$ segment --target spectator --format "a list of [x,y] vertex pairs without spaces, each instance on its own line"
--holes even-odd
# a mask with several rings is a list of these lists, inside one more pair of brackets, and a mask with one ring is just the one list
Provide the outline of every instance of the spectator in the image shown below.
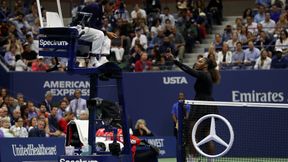
[[3,13],[4,17],[1,19],[6,20],[6,18],[11,16],[11,11],[6,0],[2,0],[1,3],[0,7],[0,11]]
[[89,120],[89,112],[86,110],[82,110],[81,109],[80,114],[79,120]]
[[146,19],[147,17],[146,11],[140,8],[139,4],[135,4],[134,10],[131,12],[131,19],[132,17],[133,21],[136,21],[138,19]]
[[271,8],[270,15],[271,15],[271,19],[275,21],[273,22],[278,22],[279,19],[281,14],[281,9],[276,6],[278,5],[273,4]]
[[12,131],[15,137],[19,137],[23,138],[28,137],[28,133],[26,128],[24,127],[23,126],[23,122],[24,122],[23,118],[20,117],[15,120],[15,125],[13,125],[10,129],[11,133]]
[[9,51],[5,52],[5,54],[4,59],[7,64],[13,69],[15,69],[16,62],[15,61],[16,57],[15,59],[16,53],[16,47],[14,46],[10,46],[10,47]]
[[232,64],[237,67],[241,66],[243,64],[245,55],[244,51],[242,49],[242,44],[241,42],[237,42],[236,46],[236,50],[233,52],[232,57]]
[[170,20],[172,26],[174,27],[175,25],[175,20],[174,16],[170,13],[170,9],[167,7],[166,6],[163,10],[163,14],[160,14],[160,18],[162,25],[163,26],[166,22],[167,19]]
[[77,118],[78,120],[79,118],[81,109],[82,110],[88,110],[86,100],[82,98],[81,97],[81,92],[80,90],[76,90],[74,93],[74,97],[75,97],[72,101],[71,99],[70,105],[69,112],[72,112]]
[[263,28],[263,24],[259,23],[257,25],[257,32],[253,34],[256,36],[259,36],[261,32],[265,32]]
[[141,72],[148,71],[152,70],[152,63],[149,59],[148,61],[148,56],[146,52],[143,52],[141,55],[140,60],[138,60],[135,64],[135,72]]
[[247,34],[247,42],[251,41],[254,42],[255,42],[256,38],[254,34],[252,32],[248,31]]
[[132,24],[129,23],[122,20],[123,19],[118,19],[116,23],[116,27],[112,30],[119,30],[119,34],[118,37],[120,37],[122,42],[122,45],[125,51],[129,51],[130,50],[131,42],[130,34],[134,32],[134,29],[132,29]]
[[136,43],[132,48],[130,52],[129,63],[129,69],[130,71],[134,71],[135,65],[135,64],[139,59],[140,61],[140,57],[144,50],[141,44],[140,43],[139,39],[137,42],[136,40]]
[[230,51],[229,50],[228,44],[227,43],[223,43],[222,51],[218,52],[217,57],[218,55],[217,60],[218,61],[216,61],[219,67],[220,66],[222,68],[224,68],[230,65],[232,61],[232,52]]
[[10,21],[14,24],[15,24],[17,31],[17,35],[18,35],[20,40],[23,41],[25,40],[25,30],[28,29],[28,30],[32,28],[31,27],[28,23],[24,18],[25,14],[24,16],[24,13],[20,12],[18,12],[16,13],[14,18],[10,18]]
[[170,38],[166,36],[163,38],[163,43],[159,46],[159,50],[161,54],[161,55],[165,55],[167,52],[170,53],[172,53],[175,57],[176,55],[176,49],[174,44],[172,43]]
[[[210,55],[212,55],[216,58],[214,59],[217,60],[217,54],[215,48],[216,47],[212,44],[210,44],[210,45],[207,52],[205,52],[203,57],[207,57],[206,58],[210,57]],[[199,59],[201,59],[197,57],[197,61]],[[203,55],[198,55],[199,57]]]
[[37,117],[32,117],[29,121],[28,128],[28,132],[33,128],[37,126],[38,121]]
[[32,33],[28,33],[30,34],[26,34],[26,38],[27,42],[30,47],[31,50],[36,52],[38,55],[39,51],[39,41],[38,40],[34,40],[33,35]]
[[199,44],[199,43],[201,40],[200,36],[199,31],[198,25],[195,20],[192,16],[192,14],[188,9],[187,14],[188,16],[185,18],[188,20],[184,20],[184,25],[179,27],[181,32],[185,39],[186,45],[186,49],[185,49],[187,53],[191,53],[193,48],[194,46],[195,48],[195,44]]
[[28,116],[28,120],[29,120],[34,117],[36,117],[37,119],[38,115],[36,108],[34,107],[34,103],[32,101],[28,101],[27,104]]
[[41,103],[39,106],[38,116],[43,115],[46,117],[44,118],[48,118],[49,114],[47,111],[47,109],[45,105],[45,103]]
[[124,21],[128,22],[130,21],[130,17],[129,13],[126,8],[126,4],[123,2],[121,2],[119,8],[114,11],[114,18],[117,19],[122,19]]
[[58,110],[57,111],[57,120],[59,120],[63,117],[64,117],[65,114],[68,107],[68,105],[66,101],[65,100],[61,100],[63,101],[60,101],[60,105]]
[[177,102],[174,103],[172,107],[172,112],[171,110],[172,117],[174,128],[174,136],[178,137],[177,136],[178,124],[178,110],[182,107],[179,107],[179,104],[184,104],[184,105],[182,111],[183,111],[182,114],[183,112],[184,119],[188,119],[190,111],[190,105],[186,104],[185,105],[184,102],[185,98],[185,94],[183,92],[179,92],[178,97],[178,98]]
[[44,121],[45,123],[45,129],[44,127],[46,135],[47,136],[49,136],[50,129],[49,128],[49,122],[48,118],[46,118],[44,114],[40,114],[38,117],[38,123],[40,121]]
[[172,35],[174,26],[172,26],[171,21],[168,19],[166,19],[164,23],[163,25],[162,23],[162,27],[163,33],[164,35],[169,37],[170,36]]
[[265,7],[263,5],[259,5],[258,9],[258,13],[254,16],[254,20],[256,23],[260,23],[260,22],[265,20]]
[[223,24],[221,23],[223,18],[223,7],[222,0],[210,0],[207,7],[207,10],[212,13],[214,19],[216,24],[219,25]]
[[277,49],[277,51],[276,51],[274,56],[272,57],[271,66],[272,69],[283,69],[288,67],[288,62],[286,58],[282,55],[282,53],[281,49]]
[[16,13],[20,12],[24,14],[24,15],[28,14],[29,10],[26,5],[25,7],[24,4],[22,0],[17,0],[16,2],[15,0],[14,7],[14,13],[18,14]]
[[232,34],[232,29],[231,25],[226,25],[225,30],[224,28],[224,33],[222,35],[222,41],[226,42],[227,41],[231,39],[232,37],[233,32]]
[[2,118],[8,118],[10,123],[10,116],[9,111],[7,107],[8,106],[4,104],[1,108],[3,113],[2,112],[2,116],[0,118],[4,119]]
[[31,62],[35,60],[36,60],[38,55],[35,51],[31,50],[31,48],[28,42],[25,42],[23,45],[24,52],[21,54],[23,59],[27,60],[27,61]]
[[154,47],[158,47],[159,49],[159,46],[163,43],[164,33],[162,30],[158,30],[157,34],[153,37],[149,44],[149,49],[153,49]]
[[28,71],[29,67],[28,69],[27,63],[28,64],[27,60],[21,58],[23,57],[20,55],[16,55],[15,58],[16,63],[15,64],[15,71]]
[[185,40],[182,34],[178,31],[177,30],[175,26],[172,31],[173,36],[172,39],[173,44],[175,44],[176,48],[177,57],[178,57],[180,62],[183,62],[185,51]]
[[242,20],[243,18],[243,23],[246,24],[247,22],[247,18],[248,16],[253,17],[253,12],[251,8],[246,8],[243,13]]
[[247,42],[247,27],[243,26],[242,27],[240,33],[238,33],[238,37],[239,41],[243,44],[246,44]]
[[146,124],[146,121],[143,119],[138,119],[135,125],[135,129],[133,131],[133,135],[138,136],[154,136],[153,134],[148,128]]
[[235,23],[232,27],[233,31],[237,30],[237,29],[242,27],[243,25],[242,19],[238,17],[238,18],[235,19]]
[[278,22],[277,20],[276,26],[278,26],[282,28],[287,28],[288,24],[288,21],[286,17],[286,14],[281,14],[281,17],[280,15]]
[[28,136],[29,137],[46,137],[45,126],[45,121],[41,120],[40,119],[37,123],[37,126],[35,126],[29,131]]
[[58,122],[59,130],[65,134],[67,133],[67,126],[69,122],[75,118],[74,113],[70,112],[66,112],[64,117],[59,120]]
[[161,10],[161,1],[159,0],[145,0],[144,3],[146,7],[145,9],[147,13],[147,15],[152,14],[156,12]]
[[10,122],[10,118],[5,117],[1,119],[2,124],[2,128],[1,126],[0,131],[1,129],[4,135],[4,137],[8,137],[9,138],[14,137],[14,135],[12,131],[10,129],[11,124]]
[[223,43],[222,36],[218,33],[216,33],[214,39],[213,44],[215,48],[216,52],[223,50],[222,49]]
[[57,116],[58,108],[56,106],[52,106],[51,111],[51,112],[48,118],[49,128],[49,133],[48,131],[49,136],[56,137],[63,135],[61,131],[59,129],[58,121]]
[[24,95],[20,93],[17,93],[16,100],[17,98],[16,110],[18,107],[19,111],[21,107],[26,105],[26,103],[24,99]]
[[1,88],[0,92],[0,96],[4,98],[8,95],[8,90],[5,88]]
[[162,28],[161,24],[160,19],[156,18],[158,19],[154,19],[152,23],[152,25],[150,29],[150,38],[152,39],[156,37],[158,33],[158,32],[162,30]]
[[255,22],[253,22],[253,17],[249,16],[247,18],[247,22],[246,26],[248,31],[249,31],[253,34],[256,34],[257,32],[257,23]]
[[34,71],[45,71],[49,69],[48,65],[44,63],[43,59],[45,58],[42,56],[38,56],[38,58],[32,62],[32,65],[31,70]]
[[39,18],[36,18],[34,21],[34,25],[30,28],[32,28],[31,31],[33,35],[33,39],[34,38],[38,40],[39,34],[40,25],[40,21]]
[[248,66],[254,65],[256,60],[259,58],[260,54],[260,50],[258,48],[254,47],[254,45],[253,41],[249,41],[248,44],[248,48],[245,50],[244,51],[245,55],[244,64]]
[[227,45],[228,45],[230,51],[233,52],[236,50],[236,45],[239,40],[238,39],[238,34],[235,32],[232,33],[232,38],[227,41]]
[[[6,107],[6,105],[3,105],[0,109],[0,120],[1,120],[5,117],[4,112],[4,107]],[[0,128],[1,126],[1,121],[0,123]]]
[[152,61],[153,65],[154,65],[158,66],[161,60],[161,56],[162,56],[159,51],[159,46],[158,48],[157,46],[153,48],[152,51],[152,59],[151,57]]
[[275,30],[275,25],[276,27],[275,21],[271,19],[271,17],[270,12],[266,11],[268,12],[265,12],[265,18],[264,20],[260,22],[263,26],[263,29],[267,34],[272,35],[273,35],[273,34]]
[[[114,52],[116,61],[119,63],[121,63],[123,59],[124,53],[125,51],[123,47],[123,42],[121,38],[116,38],[112,40],[111,43],[111,52]],[[120,35],[120,31],[118,29],[115,33],[118,35]]]
[[16,107],[15,101],[14,97],[8,95],[8,97],[7,95],[4,99],[4,102],[5,104],[8,109],[8,115],[11,116],[12,114],[12,113]]
[[35,21],[34,20],[38,18],[38,14],[37,5],[36,1],[34,1],[31,6],[31,12],[28,14],[24,16],[25,21],[26,20],[30,27],[34,25]]
[[45,105],[48,113],[49,112],[50,112],[52,106],[53,94],[49,91],[48,90],[45,94],[45,97],[43,102],[41,103],[45,103]]
[[261,51],[260,56],[256,61],[254,68],[254,69],[269,70],[271,66],[271,58],[268,57],[268,51],[264,49],[264,50]]
[[[10,51],[11,47],[11,46],[15,46],[16,49],[15,54],[18,55],[22,54],[23,52],[23,48],[20,40],[16,38],[16,36],[12,33],[10,32],[8,36],[7,44],[4,45],[4,46],[6,49],[6,51]],[[15,27],[14,25],[10,25],[9,30],[11,30]]]
[[[255,46],[261,50],[264,49],[274,50],[273,49],[270,45],[271,41],[267,35],[263,30],[262,33],[261,31],[255,43]],[[269,52],[269,56],[270,56],[272,55],[270,51]]]
[[282,30],[280,33],[280,35],[279,39],[276,40],[275,47],[275,51],[279,50],[277,51],[281,50],[283,55],[286,55],[288,52],[288,32],[286,30]]
[[23,119],[21,117],[21,113],[20,109],[17,108],[13,110],[12,115],[10,121],[12,126],[13,125],[14,125],[16,121],[20,118],[21,118],[23,122]]
[[135,30],[135,34],[136,34],[134,38],[132,40],[131,46],[132,48],[135,44],[137,39],[140,40],[140,43],[145,50],[147,49],[148,44],[146,35],[142,34],[141,28],[137,27]]

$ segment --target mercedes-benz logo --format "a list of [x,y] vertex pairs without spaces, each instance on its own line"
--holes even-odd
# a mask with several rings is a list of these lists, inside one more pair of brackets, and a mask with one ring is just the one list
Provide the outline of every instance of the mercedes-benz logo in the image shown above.
[[[234,132],[232,127],[228,120],[221,116],[216,114],[209,114],[200,118],[195,124],[192,131],[192,141],[195,148],[200,154],[206,157],[213,158],[222,156],[226,154],[231,148],[233,144],[234,138]],[[198,127],[201,122],[207,119],[207,118],[211,118],[210,132],[208,136],[203,139],[199,142],[197,144],[196,139],[196,132]],[[227,126],[229,130],[230,134],[230,139],[228,144],[216,134],[215,118],[217,118],[223,121]],[[210,155],[203,152],[200,148],[200,146],[209,142],[212,141],[213,141],[227,148],[222,152],[218,154],[214,155]]]

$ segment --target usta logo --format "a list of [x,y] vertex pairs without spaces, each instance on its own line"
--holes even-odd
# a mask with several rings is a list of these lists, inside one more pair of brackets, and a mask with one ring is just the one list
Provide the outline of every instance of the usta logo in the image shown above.
[[163,83],[166,84],[188,84],[186,77],[180,76],[176,76],[178,77],[163,77]]

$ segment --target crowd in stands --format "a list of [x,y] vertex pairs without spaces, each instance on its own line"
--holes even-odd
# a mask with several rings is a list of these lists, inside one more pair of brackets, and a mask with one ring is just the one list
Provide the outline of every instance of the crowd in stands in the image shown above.
[[[113,39],[111,43],[111,50],[110,61],[114,61],[127,71],[138,71],[161,70],[171,69],[171,62],[167,56],[167,53],[171,53],[183,61],[186,53],[192,52],[192,49],[204,39],[211,30],[213,24],[221,24],[222,18],[222,0],[210,0],[209,2],[202,0],[195,1],[187,0],[178,0],[175,4],[175,8],[171,9],[166,5],[161,4],[160,0],[147,0],[140,4],[133,4],[132,8],[129,12],[124,1],[116,0],[115,10],[112,15],[106,15],[103,19],[103,30],[114,32],[118,34],[118,39]],[[9,5],[8,0],[2,0],[0,6],[0,17],[1,21],[0,28],[0,36],[1,52],[2,58],[11,70],[20,71],[45,71],[54,67],[58,62],[51,58],[44,58],[39,55],[38,40],[40,24],[37,11],[37,3],[33,1],[29,4],[23,5],[27,1],[21,0],[15,0],[15,4]],[[73,19],[85,4],[78,4],[72,10],[71,14]],[[60,71],[65,70],[67,64],[67,60],[61,59],[59,63]],[[87,60],[79,59],[79,66],[83,66]],[[47,10],[42,7],[43,16]],[[171,10],[176,10],[176,12],[171,12]],[[143,53],[148,56],[142,56]]]
[[[15,137],[19,138],[36,137],[66,137],[67,131],[67,126],[71,120],[89,120],[89,112],[87,106],[87,100],[81,97],[81,90],[75,90],[74,97],[68,96],[61,98],[63,99],[58,100],[54,98],[52,93],[48,90],[44,95],[44,100],[39,102],[40,101],[33,101],[26,98],[22,93],[18,93],[14,95],[8,92],[7,88],[0,88],[0,138],[6,137],[8,138]],[[134,130],[130,124],[130,127],[133,135],[138,136],[153,136],[153,134],[148,128],[144,119],[140,119],[136,122]],[[110,105],[113,102],[106,102],[106,106]],[[106,114],[106,116],[112,114]],[[117,126],[121,126],[121,124]]]
[[288,6],[286,1],[276,0],[256,0],[256,8],[250,8],[244,9],[242,17],[237,17],[234,24],[228,24],[222,33],[215,34],[215,38],[208,49],[204,56],[209,57],[214,57],[214,58],[218,64],[218,69],[265,69],[288,68],[288,35],[287,31],[288,19]]
[[67,130],[67,125],[70,121],[74,119],[83,120],[88,120],[89,112],[86,105],[86,100],[81,97],[81,91],[76,90],[74,94],[74,98],[70,99],[70,100],[65,97],[61,100],[56,102],[53,99],[52,93],[48,91],[45,95],[45,100],[41,102],[37,103],[30,100],[26,100],[23,94],[19,93],[14,96],[8,92],[6,88],[1,88],[0,95],[0,137],[19,137],[23,138],[28,137],[55,137],[66,136]]
[[[120,67],[127,71],[133,71],[138,72],[154,70],[172,70],[173,64],[168,56],[172,53],[176,58],[183,62],[186,53],[191,53],[197,44],[201,43],[212,30],[214,24],[220,25],[223,17],[222,15],[223,6],[221,0],[211,0],[208,2],[201,0],[194,1],[188,0],[178,0],[175,4],[176,12],[171,12],[172,9],[165,5],[161,4],[160,0],[153,0],[153,3],[147,0],[142,4],[134,4],[133,9],[128,11],[125,3],[121,0],[117,0],[113,14],[103,17],[103,30],[117,33],[119,37],[111,41],[111,52],[109,60],[118,63]],[[286,56],[288,49],[288,35],[287,30],[288,18],[286,1],[280,0],[256,0],[256,4],[255,8],[251,8],[243,9],[243,16],[236,18],[234,24],[228,24],[224,29],[222,33],[216,33],[213,41],[206,51],[203,51],[203,57],[215,57],[219,69],[256,69],[287,68],[288,64],[288,56]],[[2,0],[0,9],[1,17],[0,32],[1,58],[8,66],[11,70],[20,71],[46,71],[53,68],[57,65],[59,71],[64,71],[67,65],[67,60],[61,58],[59,62],[53,58],[44,58],[39,56],[38,39],[40,24],[37,11],[37,6],[35,1],[28,5],[21,0],[16,0],[13,9],[9,7],[8,1]],[[72,20],[86,3],[77,5],[71,10]],[[78,59],[80,66],[85,67],[88,58]],[[42,8],[43,15],[45,15],[46,9]]]

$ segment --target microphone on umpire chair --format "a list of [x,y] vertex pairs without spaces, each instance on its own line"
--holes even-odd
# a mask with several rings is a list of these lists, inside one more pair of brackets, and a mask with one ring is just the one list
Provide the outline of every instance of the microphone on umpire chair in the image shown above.
[[78,34],[78,39],[85,34],[85,31],[81,31],[79,35]]

